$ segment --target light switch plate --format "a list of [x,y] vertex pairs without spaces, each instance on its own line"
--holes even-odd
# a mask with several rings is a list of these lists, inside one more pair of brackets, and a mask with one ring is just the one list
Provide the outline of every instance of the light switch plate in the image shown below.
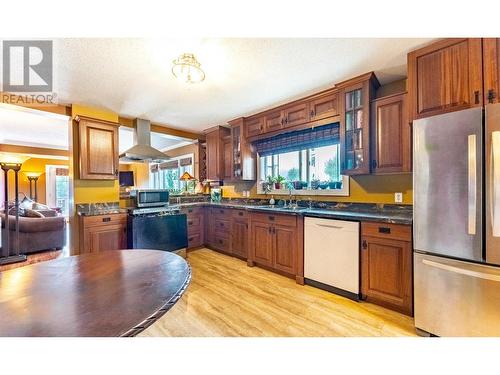
[[402,203],[403,201],[403,196],[402,192],[396,192],[394,195],[394,199],[395,203]]

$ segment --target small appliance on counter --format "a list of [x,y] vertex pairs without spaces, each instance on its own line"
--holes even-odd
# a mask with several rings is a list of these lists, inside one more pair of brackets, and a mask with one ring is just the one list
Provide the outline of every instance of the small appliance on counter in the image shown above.
[[188,244],[187,233],[187,218],[186,214],[182,214],[179,209],[169,207],[169,191],[161,189],[155,189],[153,190],[133,190],[131,194],[135,207],[129,209],[128,224],[128,248],[133,249],[151,249],[167,251],[179,253],[180,255],[185,254],[185,250]]

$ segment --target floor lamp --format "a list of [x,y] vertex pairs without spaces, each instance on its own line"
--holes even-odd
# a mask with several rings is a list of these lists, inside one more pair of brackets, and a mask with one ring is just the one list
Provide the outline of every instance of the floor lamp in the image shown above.
[[[37,186],[37,182],[42,173],[40,172],[24,172],[24,173],[27,177],[29,181],[29,189],[30,199],[36,201],[34,202],[38,202]],[[33,183],[34,185],[34,196],[33,193]]]
[[[0,154],[0,167],[4,174],[4,191],[5,197],[4,201],[5,215],[5,229],[2,247],[2,253],[0,257],[0,265],[26,261],[27,259],[26,255],[20,254],[19,233],[19,172],[23,162],[30,158],[29,157],[10,154]],[[15,187],[15,227],[14,250],[14,254],[10,255],[10,224],[8,199],[9,195],[9,185],[8,183],[9,171],[14,171]]]

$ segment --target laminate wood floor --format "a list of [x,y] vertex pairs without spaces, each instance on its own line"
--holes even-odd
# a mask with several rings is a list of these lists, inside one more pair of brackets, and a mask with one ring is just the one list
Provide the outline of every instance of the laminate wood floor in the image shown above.
[[247,336],[254,337],[273,336],[277,337],[328,336],[416,336],[412,318],[366,302],[355,302],[328,292],[308,286],[300,286],[293,280],[256,267],[247,267],[246,262],[206,249],[201,249],[189,253],[188,259],[193,271],[192,281],[185,294],[177,304],[158,321],[140,334],[140,336],[187,336],[191,337],[208,336]]

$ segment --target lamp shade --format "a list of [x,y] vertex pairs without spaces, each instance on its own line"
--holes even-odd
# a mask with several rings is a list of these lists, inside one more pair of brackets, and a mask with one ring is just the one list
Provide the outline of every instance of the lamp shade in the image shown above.
[[21,164],[25,162],[27,160],[31,158],[31,157],[26,155],[20,154],[10,153],[4,152],[0,152],[0,163],[5,164]]
[[188,172],[184,172],[182,176],[181,175],[180,180],[185,181],[194,180],[194,177],[189,174]]
[[35,178],[40,176],[44,173],[40,172],[26,171],[28,172],[22,172],[28,177],[30,177]]

